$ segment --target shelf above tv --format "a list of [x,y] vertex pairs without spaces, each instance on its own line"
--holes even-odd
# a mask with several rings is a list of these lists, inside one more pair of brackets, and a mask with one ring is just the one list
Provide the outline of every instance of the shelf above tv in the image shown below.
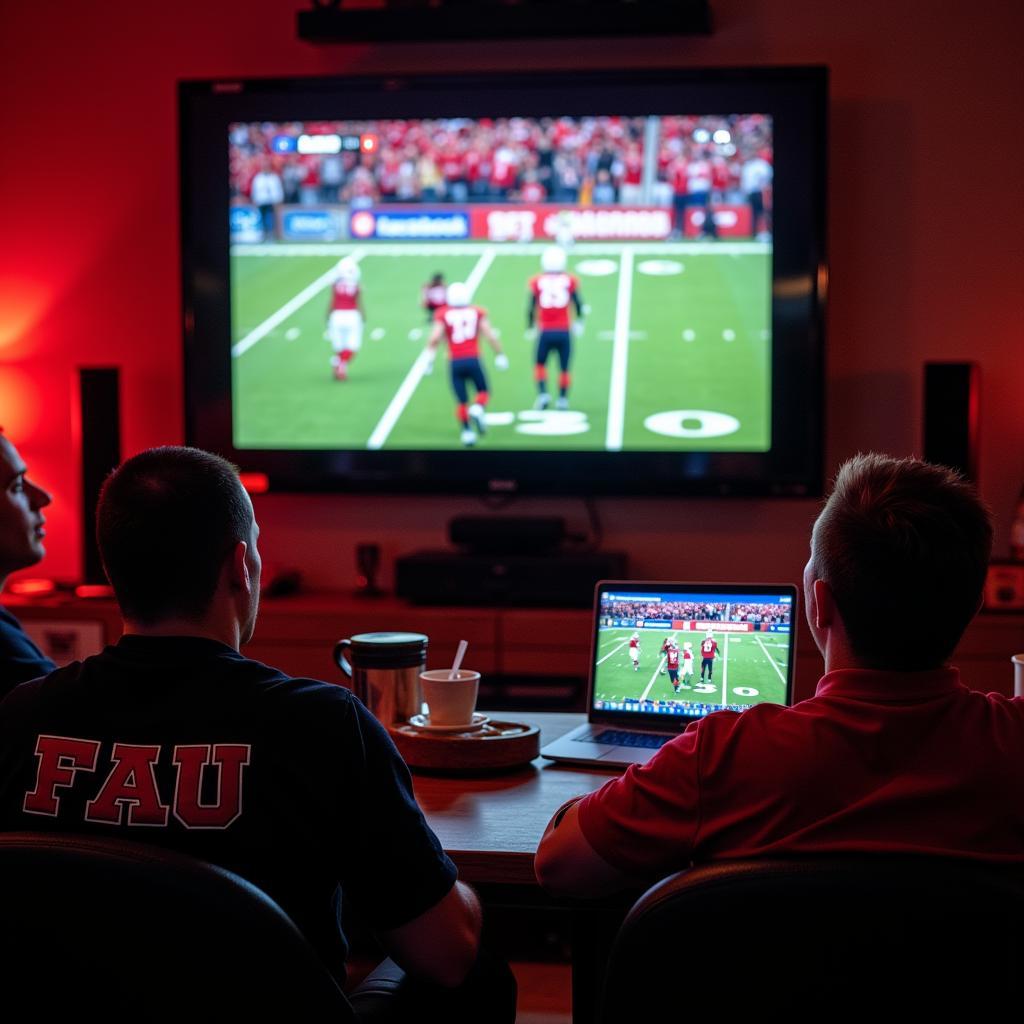
[[339,3],[314,3],[311,10],[297,12],[298,38],[317,44],[381,41],[396,42],[423,42],[476,40],[685,35],[711,34],[711,20],[708,0],[676,0],[671,4],[660,0],[601,0],[584,4],[576,0],[545,0],[541,2],[502,3],[447,0],[432,3],[406,0],[372,8],[348,8]]

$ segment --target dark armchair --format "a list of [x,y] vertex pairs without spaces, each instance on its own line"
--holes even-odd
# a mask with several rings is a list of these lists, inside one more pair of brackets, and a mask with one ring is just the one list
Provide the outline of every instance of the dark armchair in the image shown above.
[[607,1024],[735,1019],[736,1012],[751,1014],[750,1020],[904,1020],[948,1019],[953,1012],[975,1021],[1020,1019],[1024,1006],[1024,865],[1005,866],[929,857],[861,857],[723,862],[678,873],[653,886],[634,904],[617,936],[605,981],[601,1019]]
[[209,1021],[280,1020],[342,1024],[355,1020],[350,1005],[331,975],[285,913],[264,893],[232,872],[168,851],[127,842],[59,834],[13,833],[0,835],[0,1014],[7,1020],[104,1019],[114,1021]]

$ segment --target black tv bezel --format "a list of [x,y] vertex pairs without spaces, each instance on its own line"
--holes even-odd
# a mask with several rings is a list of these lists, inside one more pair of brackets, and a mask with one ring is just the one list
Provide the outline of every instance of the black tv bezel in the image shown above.
[[[819,66],[661,70],[287,78],[179,83],[182,267],[186,442],[219,452],[247,472],[265,474],[272,491],[322,491],[584,495],[641,494],[657,495],[820,496],[823,479],[825,301],[827,285],[826,218],[827,68]],[[774,222],[772,301],[772,449],[765,453],[632,451],[621,452],[285,450],[235,449],[232,430],[230,251],[227,125],[236,122],[338,118],[341,96],[345,97],[344,117],[551,116],[595,113],[754,112],[773,115],[775,160],[774,207],[785,214]]]

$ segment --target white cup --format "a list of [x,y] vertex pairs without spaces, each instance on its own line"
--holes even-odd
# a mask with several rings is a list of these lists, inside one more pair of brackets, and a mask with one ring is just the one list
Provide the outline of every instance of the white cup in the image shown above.
[[428,717],[431,725],[442,726],[470,725],[477,700],[480,672],[460,669],[453,680],[450,669],[423,671],[419,677],[423,699],[428,708]]
[[1024,697],[1024,654],[1013,655],[1011,659],[1014,666],[1014,697]]

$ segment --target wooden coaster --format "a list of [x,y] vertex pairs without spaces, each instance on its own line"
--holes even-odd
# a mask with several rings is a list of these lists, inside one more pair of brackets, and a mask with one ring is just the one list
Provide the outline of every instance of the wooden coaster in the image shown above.
[[464,733],[428,733],[407,724],[395,724],[388,731],[409,767],[435,772],[463,775],[514,767],[528,763],[539,755],[540,731],[538,727],[524,723],[492,720],[478,730]]

